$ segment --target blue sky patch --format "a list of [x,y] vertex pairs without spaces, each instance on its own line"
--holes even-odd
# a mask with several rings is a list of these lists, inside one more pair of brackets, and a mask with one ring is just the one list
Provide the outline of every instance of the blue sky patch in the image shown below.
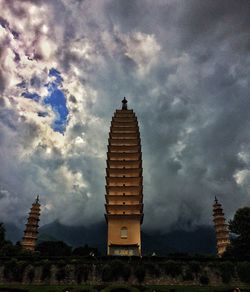
[[[44,99],[43,103],[50,106],[56,115],[56,117],[52,125],[53,130],[64,134],[67,124],[67,118],[69,113],[66,102],[66,98],[63,92],[60,88],[62,84],[63,80],[59,71],[52,67],[49,72],[49,77],[54,77],[52,81],[44,85],[48,88],[48,92],[49,92],[48,96]],[[37,102],[41,101],[41,97],[36,93],[31,93],[27,91],[22,93],[22,96],[28,99],[31,99]],[[21,88],[26,88],[26,83],[27,82],[23,81],[16,85]],[[49,114],[45,112],[37,112],[38,116],[43,117],[47,116]],[[38,82],[34,77],[32,83]]]
[[55,77],[55,79],[54,83],[60,85],[62,83],[63,79],[61,76],[59,71],[54,68],[52,68],[51,70],[50,68],[49,74],[50,78],[51,76],[54,77]]
[[51,76],[55,77],[54,80],[46,85],[48,88],[49,94],[44,100],[44,104],[49,104],[56,115],[56,118],[53,123],[52,128],[56,131],[64,134],[67,124],[68,111],[66,103],[66,98],[62,90],[59,89],[63,81],[63,79],[61,76],[59,71],[54,68],[51,68],[49,72],[49,76]]

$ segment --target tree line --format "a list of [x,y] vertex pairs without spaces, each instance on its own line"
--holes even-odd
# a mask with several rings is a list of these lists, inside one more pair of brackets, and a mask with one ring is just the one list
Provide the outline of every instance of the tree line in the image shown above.
[[[229,230],[231,234],[231,242],[226,251],[223,255],[224,258],[234,258],[239,259],[250,260],[250,207],[245,207],[237,210],[235,214],[233,219],[229,221]],[[91,247],[87,245],[79,247],[73,248],[62,241],[43,241],[37,245],[35,253],[39,255],[47,257],[58,256],[99,256],[100,254],[97,248]],[[4,224],[0,222],[0,256],[24,256],[30,254],[30,252],[23,250],[19,241],[15,244],[5,238],[5,231]]]
[[[43,241],[38,243],[34,254],[46,257],[50,257],[77,256],[99,256],[100,254],[97,248],[86,245],[74,248],[62,241]],[[15,244],[8,240],[7,241],[5,235],[6,233],[5,228],[3,223],[0,223],[0,256],[8,257],[19,256],[25,256],[31,255],[31,252],[23,249],[19,241]]]

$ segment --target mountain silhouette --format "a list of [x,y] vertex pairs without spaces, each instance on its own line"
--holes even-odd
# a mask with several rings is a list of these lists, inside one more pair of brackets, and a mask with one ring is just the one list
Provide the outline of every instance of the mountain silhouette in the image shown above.
[[[165,233],[158,231],[152,231],[142,230],[141,237],[142,235],[142,254],[147,255],[154,253],[158,255],[165,255],[169,253],[191,253],[216,254],[216,245],[215,234],[212,226],[199,226],[192,231],[187,231],[179,229],[170,231]],[[69,226],[61,224],[58,220],[51,223],[44,225],[39,228],[39,233],[38,242],[50,240],[61,240],[74,247],[88,245],[92,247],[96,247],[104,256],[106,253],[107,226],[105,221],[87,226]],[[13,224],[9,223],[5,224],[6,232],[6,238],[14,242],[21,240],[23,232]]]

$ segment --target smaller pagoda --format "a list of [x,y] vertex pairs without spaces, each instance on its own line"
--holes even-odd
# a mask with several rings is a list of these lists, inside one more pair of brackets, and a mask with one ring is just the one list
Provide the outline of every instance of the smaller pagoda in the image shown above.
[[35,250],[38,232],[38,226],[39,228],[38,222],[39,224],[40,208],[39,197],[38,195],[35,201],[32,205],[27,221],[26,227],[25,229],[23,238],[21,244],[22,248],[26,250],[33,251]]
[[221,205],[218,201],[216,197],[215,198],[213,206],[213,220],[215,228],[217,244],[217,254],[220,258],[225,251],[227,247],[230,243],[229,236],[228,224],[226,222],[225,217],[223,211],[223,209]]

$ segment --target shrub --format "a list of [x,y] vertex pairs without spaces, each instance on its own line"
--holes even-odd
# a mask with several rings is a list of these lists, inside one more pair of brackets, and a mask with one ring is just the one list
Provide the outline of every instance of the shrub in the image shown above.
[[43,265],[42,275],[41,276],[41,280],[44,281],[50,279],[51,275],[51,263],[49,261],[45,261]]
[[58,282],[59,280],[59,282],[63,280],[65,280],[66,276],[66,273],[65,266],[60,266],[57,271],[56,274],[56,278]]
[[201,268],[199,263],[195,261],[191,261],[193,262],[190,262],[189,266],[191,271],[192,272],[196,274],[198,274],[200,272]]
[[240,262],[239,264],[238,262],[237,268],[237,272],[239,277],[241,281],[246,283],[250,283],[250,262]]
[[122,276],[125,281],[129,281],[128,280],[131,274],[131,270],[129,264],[128,266],[127,264],[123,266],[122,275]]
[[71,255],[71,247],[62,241],[44,241],[40,243],[39,243],[35,250],[39,251],[43,256],[67,256]]
[[30,292],[26,289],[23,289],[13,288],[0,288],[0,291],[9,292]]
[[97,290],[91,287],[86,287],[82,288],[75,288],[72,290],[67,289],[63,291],[67,291],[68,290],[72,292],[99,292]]
[[149,263],[146,266],[146,270],[147,270],[150,276],[155,277],[159,277],[160,275],[160,270],[158,265],[157,264]]
[[102,274],[102,281],[107,282],[109,282],[113,280],[113,272],[110,266],[111,265],[106,265],[103,267]]
[[12,270],[13,272],[16,267],[16,264],[17,260],[13,258],[9,261],[5,263],[4,268],[4,278],[8,281],[12,281],[13,279],[13,277]]
[[107,287],[100,291],[103,292],[138,292],[140,291],[136,288],[126,285],[112,285]]
[[115,260],[111,262],[111,266],[113,277],[114,275],[114,280],[118,280],[118,278],[122,277],[124,267],[124,263],[122,261],[118,260]]
[[173,261],[167,261],[165,264],[165,270],[166,274],[171,276],[174,277],[175,277],[181,274],[182,272],[182,267],[180,263]]
[[145,267],[142,265],[138,265],[140,266],[137,266],[134,273],[139,283],[142,283],[145,277],[146,271],[145,272]]
[[28,271],[27,277],[30,283],[32,283],[34,279],[35,275],[35,271],[33,267],[29,269],[31,270]]
[[5,264],[4,271],[4,276],[6,280],[11,281],[21,282],[23,277],[25,267],[27,266],[27,263],[23,261],[18,262],[16,259],[13,259],[11,260]]
[[230,262],[222,262],[221,264],[220,262],[219,268],[222,280],[223,283],[228,284],[231,280],[232,277],[234,273],[234,265]]
[[183,280],[186,281],[193,281],[194,280],[194,276],[192,272],[190,270],[186,270],[183,276]]
[[89,273],[89,267],[85,265],[77,265],[76,268],[75,273],[77,281],[78,284],[80,284],[83,279],[85,283],[88,279]]
[[126,264],[119,260],[115,260],[111,262],[111,266],[113,277],[114,275],[114,280],[118,280],[119,278],[123,278],[126,282],[129,279],[131,272],[130,266]]
[[98,249],[97,248],[89,247],[86,243],[85,246],[78,247],[73,250],[72,255],[79,256],[90,256],[92,254],[97,256],[98,255],[99,255]]
[[201,275],[199,279],[200,283],[203,285],[208,285],[209,283],[209,278],[205,275]]

